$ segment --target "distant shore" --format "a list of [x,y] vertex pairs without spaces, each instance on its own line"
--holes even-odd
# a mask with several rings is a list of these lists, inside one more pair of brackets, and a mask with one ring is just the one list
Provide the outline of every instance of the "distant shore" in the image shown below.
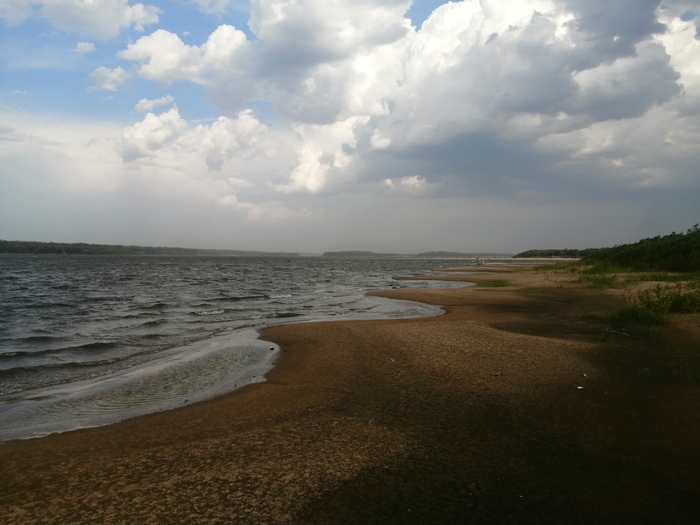
[[[617,336],[602,340],[608,317],[623,302],[621,290],[591,290],[571,285],[568,276],[502,266],[479,269],[481,275],[461,275],[458,268],[439,279],[477,282],[483,286],[442,289],[403,289],[371,294],[444,306],[447,313],[433,318],[291,324],[267,328],[261,336],[280,345],[281,355],[266,381],[216,399],[107,426],[0,445],[0,512],[4,523],[466,523],[699,523],[700,519],[700,385],[659,373],[670,366],[663,349],[700,345],[699,319],[687,317],[648,340]],[[500,287],[487,286],[497,278]]]

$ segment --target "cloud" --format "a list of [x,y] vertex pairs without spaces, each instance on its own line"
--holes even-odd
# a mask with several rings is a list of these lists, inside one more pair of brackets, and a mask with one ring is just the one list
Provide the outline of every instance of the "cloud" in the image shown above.
[[236,70],[236,63],[248,44],[245,34],[229,25],[222,25],[217,28],[202,46],[191,46],[184,43],[176,34],[160,29],[147,36],[141,38],[118,54],[121,59],[137,62],[136,75],[166,85],[178,80],[186,79],[196,83],[204,83],[205,77],[213,72],[225,69]]
[[123,161],[128,163],[143,159],[152,164],[171,165],[184,159],[188,162],[203,163],[209,171],[220,172],[231,158],[244,159],[253,157],[271,155],[274,150],[270,148],[267,138],[267,127],[259,122],[254,116],[251,110],[244,110],[232,118],[220,117],[209,126],[204,125],[190,126],[180,115],[176,105],[161,114],[148,113],[143,120],[123,129],[120,151]]
[[221,199],[221,204],[237,211],[245,212],[247,222],[264,222],[278,224],[284,221],[307,218],[319,215],[306,209],[297,210],[291,209],[281,202],[277,201],[272,201],[259,204],[240,202],[235,195],[229,195]]
[[[160,29],[128,46],[118,57],[135,63],[135,75],[166,85],[180,79],[204,85],[208,98],[226,114],[238,115],[250,101],[263,100],[296,135],[296,164],[270,182],[272,188],[285,194],[343,192],[359,186],[366,191],[410,191],[413,196],[439,194],[447,196],[541,194],[570,189],[570,199],[590,195],[614,183],[614,192],[647,184],[669,184],[682,179],[675,160],[658,144],[646,144],[657,154],[644,156],[650,167],[629,158],[634,152],[624,139],[630,129],[656,129],[655,136],[672,133],[672,117],[700,100],[700,70],[693,21],[684,5],[666,9],[656,0],[624,0],[614,5],[602,1],[542,0],[516,4],[502,0],[463,1],[443,4],[416,30],[404,16],[410,1],[308,3],[279,1],[252,1],[249,26],[258,40],[248,40],[244,33],[229,25],[219,26],[200,47],[187,45],[175,34]],[[219,170],[228,154],[218,157],[213,151],[228,151],[224,137],[240,136],[236,132],[219,134],[213,126],[203,135],[219,146],[206,155],[208,169]],[[233,121],[216,124],[224,129]]]
[[145,98],[140,100],[135,106],[135,110],[141,112],[146,111],[150,111],[156,107],[173,103],[174,101],[174,97],[167,95],[156,99],[150,100]]
[[95,51],[96,47],[94,43],[90,42],[78,42],[73,52],[79,55],[83,55],[91,53]]
[[260,65],[268,74],[297,77],[311,67],[347,58],[358,52],[396,41],[408,33],[411,24],[403,16],[412,3],[407,0],[392,0],[380,2],[361,0],[357,2],[338,1],[334,2],[315,2],[311,0],[302,0],[298,2],[252,0],[251,7],[250,28],[262,43]]
[[258,121],[251,110],[243,110],[235,118],[219,117],[210,127],[199,125],[193,130],[194,136],[191,140],[198,144],[199,149],[205,153],[205,161],[209,169],[215,171],[221,171],[226,161],[235,156],[239,158],[249,158],[256,155],[265,154],[265,136],[267,132],[267,127]]
[[[428,183],[438,183],[443,196],[514,195],[529,192],[568,191],[570,199],[591,196],[607,187],[617,192],[636,188],[640,180],[664,185],[683,178],[672,167],[681,164],[662,154],[663,146],[649,142],[648,146],[658,154],[645,157],[663,165],[655,169],[666,176],[648,177],[653,168],[631,162],[624,169],[612,162],[601,162],[586,152],[597,141],[623,142],[622,127],[603,124],[608,121],[626,121],[625,129],[664,126],[658,133],[668,133],[674,127],[671,120],[658,120],[662,113],[653,110],[668,104],[668,113],[683,92],[687,99],[691,86],[682,84],[663,40],[658,35],[665,25],[656,22],[651,4],[645,3],[641,12],[623,25],[615,11],[612,21],[626,45],[599,48],[608,31],[598,27],[593,43],[581,35],[591,32],[590,21],[598,10],[577,6],[578,12],[561,3],[541,2],[510,10],[499,9],[498,1],[448,3],[435,10],[420,29],[395,42],[365,52],[359,51],[346,60],[326,63],[289,97],[285,92],[271,97],[290,119],[296,115],[284,105],[290,101],[302,108],[300,100],[317,101],[317,109],[331,99],[336,107],[332,118],[354,113],[353,140],[340,136],[334,144],[319,145],[318,139],[304,140],[297,165],[277,188],[286,191],[321,191],[355,170],[358,183],[382,180],[412,180],[418,172]],[[343,144],[353,144],[351,162],[345,159],[341,170],[332,170]],[[587,137],[580,142],[566,141],[569,148],[541,148],[566,136]],[[317,136],[333,137],[335,124],[321,123]],[[579,56],[583,48],[594,54],[583,65]]]
[[231,2],[230,0],[190,0],[197,5],[202,12],[213,14],[222,14],[226,12]]
[[159,22],[160,8],[139,3],[132,4],[127,0],[92,0],[88,2],[81,0],[9,0],[9,4],[0,7],[0,16],[12,24],[19,24],[30,18],[35,17],[43,18],[54,27],[61,30],[89,36],[103,40],[115,37],[124,29],[132,27],[138,30],[143,30],[145,26]]
[[355,144],[354,130],[358,123],[358,119],[350,118],[344,121],[337,122],[330,126],[325,125],[305,124],[296,126],[295,131],[300,140],[297,156],[297,164],[288,175],[277,181],[272,185],[276,190],[286,193],[292,193],[298,191],[316,193],[322,190],[329,191],[337,191],[348,189],[347,185],[355,180],[357,171],[361,168],[361,162],[355,154]]
[[186,127],[185,121],[180,116],[176,106],[166,112],[156,115],[149,112],[142,121],[124,129],[122,136],[122,158],[126,163],[147,156],[176,142],[181,133]]
[[384,180],[384,186],[390,194],[395,194],[419,196],[424,195],[427,188],[427,182],[421,175],[414,175],[412,176],[407,176],[394,179],[388,178]]
[[[268,172],[271,165],[258,165],[256,160],[236,156],[237,152],[255,147],[247,135],[228,142],[225,155],[234,155],[224,162],[222,173],[207,170],[205,157],[218,145],[206,143],[212,137],[237,130],[243,136],[258,128],[250,116],[242,115],[226,126],[190,126],[179,116],[176,109],[150,117],[126,129],[102,122],[65,122],[48,115],[36,116],[0,108],[0,120],[5,123],[0,131],[0,170],[8,175],[0,179],[0,225],[16,224],[12,238],[79,240],[90,242],[130,242],[175,245],[236,246],[246,250],[246,242],[259,243],[267,230],[255,230],[257,224],[283,238],[293,238],[294,224],[317,215],[303,206],[295,208],[259,192],[260,187],[252,177],[257,170],[261,174]],[[143,156],[129,161],[123,160],[124,141],[138,144],[144,149]],[[250,231],[239,227],[250,223]]]
[[91,84],[88,90],[92,91],[100,89],[110,91],[117,91],[121,85],[127,81],[129,77],[127,71],[120,67],[118,67],[111,69],[101,66],[96,69],[88,75]]
[[34,2],[30,0],[4,0],[0,5],[0,18],[12,25],[20,24],[32,16],[33,6]]
[[585,114],[590,116],[596,121],[631,118],[643,115],[653,106],[666,102],[681,92],[681,87],[678,83],[680,76],[669,63],[669,57],[662,45],[655,42],[643,42],[637,48],[636,56],[621,58],[610,64],[602,64],[595,68],[580,72],[573,77],[578,85],[578,93],[567,108],[569,114]]
[[[657,0],[621,0],[613,4],[599,0],[468,0],[444,3],[417,29],[405,17],[410,0],[313,1],[253,0],[250,4],[249,37],[231,24],[221,24],[206,38],[184,40],[165,25],[123,46],[114,62],[92,71],[90,89],[118,90],[131,78],[126,96],[149,80],[163,86],[184,82],[195,83],[222,116],[198,125],[183,118],[186,100],[178,95],[182,115],[172,99],[162,93],[140,100],[135,108],[148,114],[115,134],[117,158],[125,173],[141,178],[157,177],[166,195],[177,183],[214,208],[258,220],[318,220],[321,207],[330,210],[324,217],[354,214],[363,197],[383,209],[372,214],[376,218],[400,216],[419,232],[422,228],[402,208],[421,204],[442,218],[479,217],[478,213],[455,210],[464,203],[487,214],[538,205],[565,214],[567,207],[583,212],[588,204],[602,207],[599,217],[611,217],[616,206],[642,222],[635,209],[658,209],[654,201],[670,203],[697,195],[697,167],[700,161],[700,44],[696,1],[684,0],[663,4]],[[196,1],[201,10],[218,13],[232,6],[229,2]],[[22,16],[23,3],[12,2],[14,20]],[[546,216],[530,215],[542,226]],[[580,223],[601,225],[598,217]]]
[[657,18],[657,13],[661,5],[661,0],[617,0],[613,3],[602,0],[567,0],[564,5],[574,17],[569,24],[570,37],[576,48],[576,60],[572,61],[576,68],[594,67],[602,62],[636,55],[636,45],[657,34],[662,34],[666,28]]

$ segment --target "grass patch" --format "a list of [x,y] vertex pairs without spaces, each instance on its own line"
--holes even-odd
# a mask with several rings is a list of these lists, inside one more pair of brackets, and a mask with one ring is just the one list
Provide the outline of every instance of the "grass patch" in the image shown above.
[[583,266],[579,272],[583,275],[605,275],[622,273],[626,273],[632,271],[628,268],[613,266],[608,264],[600,263],[599,264],[587,265]]
[[476,286],[483,287],[507,287],[512,285],[509,281],[501,280],[494,280],[492,281],[488,281],[476,284],[478,285]]
[[603,289],[616,288],[620,288],[624,287],[624,283],[620,281],[616,275],[595,275],[593,276],[581,276],[577,282],[587,283],[590,288],[602,290]]
[[571,262],[564,262],[539,266],[535,269],[538,271],[552,271],[558,273],[571,273],[578,274],[582,276],[605,275],[632,272],[633,270],[629,268],[619,267],[604,263],[593,263],[581,261],[575,261]]
[[682,285],[679,283],[674,286],[657,284],[656,286],[645,289],[627,297],[630,306],[619,311],[616,316],[617,320],[642,325],[658,325],[667,323],[668,312],[700,312],[700,290],[694,289],[685,292]]
[[552,271],[558,273],[574,273],[578,272],[580,268],[585,265],[580,261],[568,261],[566,262],[562,262],[554,263],[550,264],[540,265],[535,268],[536,271]]
[[658,312],[635,305],[619,310],[614,317],[616,320],[628,323],[646,326],[655,325],[662,325],[667,323],[667,313]]
[[[540,266],[536,270],[546,272],[578,274],[578,278],[570,282],[587,284],[592,289],[622,288],[626,285],[647,281],[665,283],[682,283],[685,288],[700,290],[700,272],[658,272],[640,271],[633,268],[617,266],[602,262],[573,261]],[[695,310],[683,310],[687,311],[697,311]]]
[[643,274],[645,280],[649,281],[670,282],[689,282],[691,281],[700,282],[700,273],[695,272],[685,273],[652,272],[654,273]]
[[700,289],[700,273],[695,272],[689,273],[679,273],[657,272],[651,273],[643,273],[631,276],[630,279],[635,279],[639,281],[667,282],[674,283],[684,283],[688,288]]

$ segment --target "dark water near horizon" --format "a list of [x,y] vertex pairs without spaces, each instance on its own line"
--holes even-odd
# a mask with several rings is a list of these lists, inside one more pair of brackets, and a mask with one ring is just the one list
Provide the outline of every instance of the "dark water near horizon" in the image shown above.
[[336,259],[316,257],[286,258],[265,258],[158,256],[0,256],[0,441],[103,424],[208,398],[260,380],[275,360],[278,348],[257,338],[257,329],[280,322],[351,318],[413,317],[438,314],[440,310],[423,304],[364,297],[365,291],[396,288],[456,285],[437,281],[397,281],[393,276],[430,275],[436,267],[449,265],[449,261],[414,259]]

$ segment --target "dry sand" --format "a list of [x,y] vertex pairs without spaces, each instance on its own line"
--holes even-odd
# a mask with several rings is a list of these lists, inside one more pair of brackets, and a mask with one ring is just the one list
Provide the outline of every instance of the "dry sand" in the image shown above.
[[514,285],[502,288],[477,287],[383,292],[379,295],[446,305],[446,315],[426,319],[312,323],[267,328],[263,338],[279,343],[283,353],[267,381],[210,401],[109,426],[0,445],[0,522],[10,523],[479,523],[700,523],[700,380],[683,376],[682,358],[692,360],[700,347],[699,316],[685,316],[673,326],[640,339],[609,334],[603,343],[600,338],[611,326],[607,316],[622,304],[621,292],[587,290],[569,285],[568,276],[499,268],[503,274],[445,278],[483,281],[499,278]]

